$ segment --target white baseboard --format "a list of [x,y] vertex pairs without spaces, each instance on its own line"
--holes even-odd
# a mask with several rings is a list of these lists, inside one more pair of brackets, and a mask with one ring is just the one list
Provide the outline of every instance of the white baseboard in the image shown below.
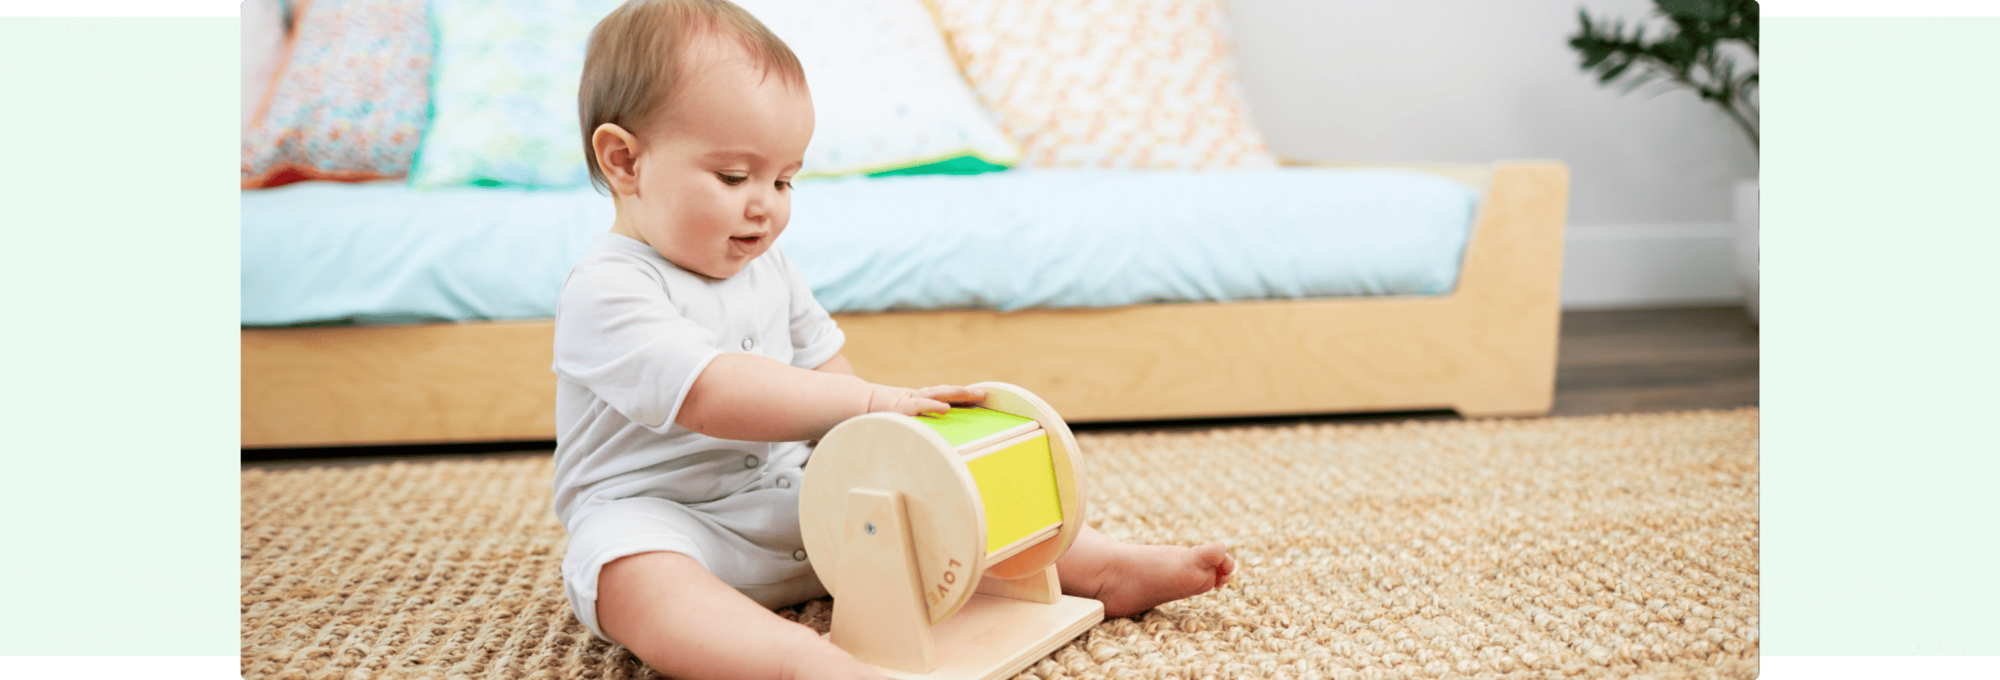
[[1741,304],[1744,298],[1735,276],[1732,228],[1727,222],[1642,225],[1570,225],[1566,231],[1561,300],[1564,309],[1592,309]]

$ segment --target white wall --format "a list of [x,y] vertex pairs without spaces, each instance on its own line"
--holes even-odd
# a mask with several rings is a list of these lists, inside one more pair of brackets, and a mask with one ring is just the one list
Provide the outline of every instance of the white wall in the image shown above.
[[[1757,176],[1757,157],[1746,137],[1722,111],[1684,88],[1649,97],[1650,88],[1624,95],[1577,68],[1581,60],[1566,41],[1578,28],[1578,0],[1401,0],[1391,1],[1227,0],[1235,54],[1252,113],[1277,154],[1306,160],[1484,161],[1515,158],[1554,158],[1568,163],[1572,174],[1564,284],[1564,305],[1575,308],[1735,301],[1739,296],[1729,260],[1734,181]],[[1629,23],[1653,16],[1651,0],[1585,0],[1593,16],[1622,16]]]

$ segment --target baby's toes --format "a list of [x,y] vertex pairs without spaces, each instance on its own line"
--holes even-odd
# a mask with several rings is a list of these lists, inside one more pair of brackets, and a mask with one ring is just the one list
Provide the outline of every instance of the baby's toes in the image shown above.
[[[1200,556],[1203,562],[1213,572],[1215,585],[1219,587],[1229,582],[1236,570],[1236,560],[1226,552],[1226,547],[1219,543],[1209,545],[1221,546],[1220,550],[1214,553],[1205,553]],[[1219,555],[1219,560],[1215,557]]]
[[1194,566],[1200,573],[1207,586],[1204,590],[1221,585],[1226,582],[1228,576],[1234,569],[1234,559],[1228,555],[1226,544],[1219,542],[1214,542],[1188,549]]
[[1212,588],[1218,588],[1230,580],[1230,574],[1236,571],[1236,558],[1230,557],[1230,548],[1221,542],[1214,542],[1187,549],[1197,566]]
[[1234,562],[1227,552],[1226,544],[1219,541],[1189,548],[1198,564],[1203,568],[1209,570],[1215,570]]

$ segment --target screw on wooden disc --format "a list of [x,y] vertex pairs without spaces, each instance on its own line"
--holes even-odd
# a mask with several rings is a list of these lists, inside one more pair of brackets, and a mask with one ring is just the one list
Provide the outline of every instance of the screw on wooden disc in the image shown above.
[[806,550],[824,587],[838,599],[836,573],[849,491],[860,488],[899,492],[904,495],[922,597],[930,623],[935,624],[958,610],[971,595],[983,570],[986,541],[985,520],[973,477],[943,436],[909,417],[891,413],[873,413],[847,420],[824,435],[808,462],[800,490],[801,530]]

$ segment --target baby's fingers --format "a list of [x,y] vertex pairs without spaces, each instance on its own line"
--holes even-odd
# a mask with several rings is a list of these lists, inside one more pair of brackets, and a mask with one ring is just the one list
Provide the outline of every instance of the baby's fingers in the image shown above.
[[950,409],[950,405],[941,401],[916,396],[899,403],[897,410],[903,414],[913,416],[925,413],[947,413]]
[[942,385],[923,388],[915,391],[914,396],[919,398],[936,400],[953,404],[969,404],[979,402],[985,398],[983,390],[959,386]]

